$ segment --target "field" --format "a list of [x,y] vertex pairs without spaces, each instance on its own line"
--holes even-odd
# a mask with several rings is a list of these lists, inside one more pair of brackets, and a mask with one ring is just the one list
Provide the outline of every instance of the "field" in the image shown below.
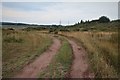
[[0,75],[2,75],[2,80],[11,80],[20,79],[27,80],[25,79],[46,80],[50,80],[54,79],[63,80],[73,80],[77,79],[79,80],[83,79],[87,80],[102,80],[106,79],[111,80],[120,80],[120,55],[119,51],[120,49],[119,44],[120,40],[120,2],[110,1],[105,2],[100,1],[96,2],[96,1],[91,2],[87,1],[83,2],[75,1],[69,1],[67,0],[51,2],[46,1],[42,2],[37,0],[32,2],[26,1],[22,2],[22,1],[17,2],[14,0],[16,2],[7,2],[5,1],[1,2],[1,9],[0,34],[0,54],[1,52],[0,59],[0,71],[1,71]]
[[95,23],[91,22],[87,23],[76,24],[71,26],[54,26],[50,28],[49,29],[50,25],[46,27],[44,25],[41,27],[36,25],[35,27],[30,27],[24,26],[27,28],[20,28],[20,26],[15,26],[14,24],[13,28],[8,27],[8,26],[2,29],[2,63],[3,61],[2,70],[2,74],[4,78],[12,77],[16,77],[17,74],[20,75],[16,78],[18,78],[22,76],[22,78],[30,77],[35,78],[67,78],[65,77],[74,78],[117,78],[120,74],[119,64],[118,58],[119,60],[119,41],[120,37],[118,32],[119,20],[118,20],[107,23],[98,23],[100,22]]
[[52,39],[49,37],[50,36],[39,32],[32,32],[34,31],[29,32],[18,30],[3,30],[2,33],[3,33],[2,36],[3,36],[2,43],[3,41],[2,47],[3,55],[2,53],[3,58],[2,63],[3,61],[3,77],[10,77],[14,75],[18,72],[27,64],[31,62],[37,57],[45,51],[50,45],[51,43],[52,45]]
[[119,74],[118,67],[118,61],[117,63],[118,59],[118,33],[116,32],[69,32],[71,33],[67,32],[62,32],[59,34],[69,37],[74,38],[78,43],[82,43],[82,44],[86,50],[88,54],[89,60],[89,64],[91,65],[92,69],[94,72],[96,77],[103,78],[111,78],[109,77],[113,78],[117,77],[117,74]]

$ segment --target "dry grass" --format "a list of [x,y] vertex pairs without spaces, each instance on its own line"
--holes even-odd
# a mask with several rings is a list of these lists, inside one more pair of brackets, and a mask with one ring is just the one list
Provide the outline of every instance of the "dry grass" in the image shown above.
[[18,30],[18,31],[7,30],[3,30],[2,48],[3,52],[2,57],[3,55],[3,77],[11,77],[13,76],[22,69],[25,65],[29,63],[38,56],[44,52],[42,51],[45,51],[52,42],[52,41],[48,34],[44,34],[36,31],[32,31],[26,32],[28,31],[22,31]]
[[94,71],[96,77],[104,78],[108,77],[106,78],[113,78],[118,76],[117,73],[119,73],[117,65],[118,61],[117,63],[118,59],[118,35],[117,37],[118,33],[116,32],[69,32],[71,33],[67,32],[65,32],[61,33],[61,34],[66,36],[75,38],[76,39],[81,43],[82,43],[84,47],[85,47],[88,52],[89,62],[91,66],[93,71]]

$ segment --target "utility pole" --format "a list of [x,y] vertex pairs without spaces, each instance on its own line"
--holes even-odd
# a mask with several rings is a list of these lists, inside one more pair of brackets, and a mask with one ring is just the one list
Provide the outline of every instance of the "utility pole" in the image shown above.
[[69,22],[68,20],[68,24],[69,26]]
[[16,21],[16,27],[18,24],[16,19]]
[[61,25],[61,21],[60,19],[59,25]]

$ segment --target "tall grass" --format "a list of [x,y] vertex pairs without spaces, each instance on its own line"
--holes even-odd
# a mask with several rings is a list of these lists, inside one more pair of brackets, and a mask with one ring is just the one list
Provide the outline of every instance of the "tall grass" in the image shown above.
[[19,31],[21,30],[15,31],[3,30],[3,34],[2,37],[3,35],[2,44],[3,42],[2,47],[2,49],[3,53],[2,51],[3,60],[2,58],[3,64],[3,73],[2,71],[3,77],[7,78],[5,77],[11,77],[13,76],[23,68],[24,66],[32,61],[38,56],[44,52],[42,51],[45,51],[52,42],[52,40],[49,36],[49,35],[34,31],[28,31],[30,32],[24,31]]
[[118,76],[117,73],[119,73],[117,65],[118,65],[118,44],[117,40],[118,36],[117,37],[118,33],[116,32],[76,32],[66,33],[64,32],[60,34],[75,38],[76,39],[81,43],[83,44],[83,45],[86,49],[88,53],[89,61],[90,64],[95,74],[95,76],[101,78],[101,77],[104,78],[113,78]]

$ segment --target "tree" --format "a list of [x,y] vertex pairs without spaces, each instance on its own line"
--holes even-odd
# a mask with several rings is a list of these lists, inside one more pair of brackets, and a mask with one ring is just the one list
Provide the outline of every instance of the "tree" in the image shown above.
[[110,19],[105,16],[103,16],[99,18],[99,22],[103,23],[110,22]]
[[82,19],[80,23],[82,23],[80,24],[84,23]]

